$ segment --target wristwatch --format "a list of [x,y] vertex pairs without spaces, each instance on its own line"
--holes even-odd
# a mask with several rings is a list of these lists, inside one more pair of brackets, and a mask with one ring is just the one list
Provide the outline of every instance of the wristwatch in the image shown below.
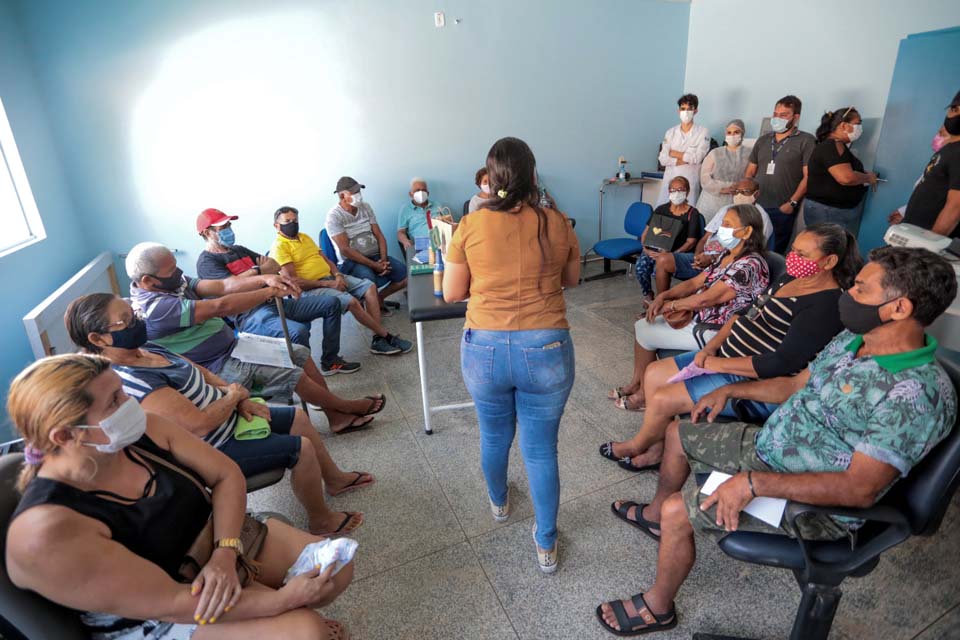
[[242,555],[244,551],[242,541],[238,538],[222,538],[217,540],[215,544],[216,548],[230,548],[235,550],[238,555]]
[[799,204],[799,202],[795,200],[790,200],[789,203],[794,211],[798,208]]

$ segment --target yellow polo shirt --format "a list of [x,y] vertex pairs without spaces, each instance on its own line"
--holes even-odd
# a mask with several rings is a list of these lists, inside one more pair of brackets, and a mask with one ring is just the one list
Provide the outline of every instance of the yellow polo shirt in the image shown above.
[[319,248],[310,236],[300,232],[297,239],[290,239],[278,233],[270,250],[270,255],[281,267],[287,264],[293,263],[298,277],[309,280],[319,280],[332,274],[328,263],[322,256]]

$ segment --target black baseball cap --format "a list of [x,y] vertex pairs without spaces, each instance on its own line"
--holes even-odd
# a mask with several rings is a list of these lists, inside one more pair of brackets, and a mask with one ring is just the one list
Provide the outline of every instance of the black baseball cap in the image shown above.
[[334,193],[338,193],[344,191],[349,191],[352,193],[357,193],[360,189],[365,188],[365,185],[359,183],[351,177],[343,176],[338,181]]

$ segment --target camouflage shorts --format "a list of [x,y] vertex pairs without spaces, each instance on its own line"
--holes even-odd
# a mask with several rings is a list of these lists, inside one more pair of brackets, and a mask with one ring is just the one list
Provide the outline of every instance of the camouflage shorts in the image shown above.
[[[756,454],[755,439],[761,427],[738,422],[714,424],[681,422],[678,435],[693,474],[708,474],[714,471],[735,474],[741,471],[771,471],[770,467]],[[690,520],[695,529],[702,532],[724,532],[716,523],[716,506],[702,512],[700,505],[708,496],[699,492],[703,479],[698,477],[698,482],[686,485],[682,492]],[[833,540],[850,535],[845,528],[828,516],[817,514],[810,514],[799,519],[797,524],[803,538],[810,540]],[[785,519],[776,528],[742,511],[737,531],[746,531],[783,534],[796,537],[795,533]]]

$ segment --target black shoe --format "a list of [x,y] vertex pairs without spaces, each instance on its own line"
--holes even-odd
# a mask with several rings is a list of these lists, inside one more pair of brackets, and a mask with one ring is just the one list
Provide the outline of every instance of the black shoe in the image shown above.
[[326,377],[336,375],[341,373],[346,374],[350,374],[360,370],[362,364],[354,362],[347,362],[342,357],[338,356],[335,361],[329,365],[321,365],[321,374]]

